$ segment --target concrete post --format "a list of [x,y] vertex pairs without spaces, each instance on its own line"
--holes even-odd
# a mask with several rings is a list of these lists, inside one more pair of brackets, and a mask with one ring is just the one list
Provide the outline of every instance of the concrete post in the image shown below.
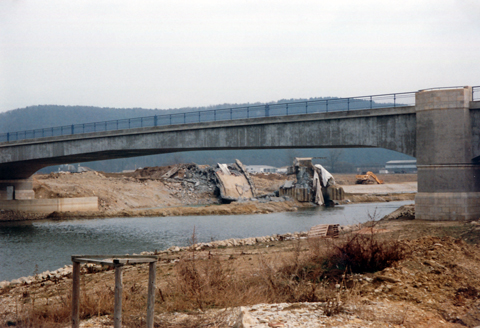
[[456,89],[443,89],[419,91],[416,95],[416,149],[418,173],[418,192],[415,199],[416,218],[428,220],[463,220],[478,219],[480,215],[480,166],[472,162],[472,128],[470,118],[470,102],[472,98],[472,87],[465,87]]

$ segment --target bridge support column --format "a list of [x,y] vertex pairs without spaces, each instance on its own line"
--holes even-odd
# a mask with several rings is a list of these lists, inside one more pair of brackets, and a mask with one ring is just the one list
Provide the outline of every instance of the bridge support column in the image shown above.
[[416,149],[418,172],[418,192],[415,199],[416,218],[428,220],[465,220],[478,219],[480,215],[480,165],[472,163],[472,128],[470,120],[470,102],[472,98],[472,91],[470,87],[455,89],[444,89],[419,91],[416,95],[416,119],[417,123],[416,134]]
[[12,200],[16,199],[20,200],[25,199],[34,199],[33,183],[32,178],[27,179],[4,180],[0,180],[0,200]]

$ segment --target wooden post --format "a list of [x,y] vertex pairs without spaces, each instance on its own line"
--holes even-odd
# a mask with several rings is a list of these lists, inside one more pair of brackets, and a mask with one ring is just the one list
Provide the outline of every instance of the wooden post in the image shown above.
[[153,328],[154,326],[154,313],[155,295],[156,273],[156,261],[154,262],[150,262],[149,265],[149,274],[147,304],[147,328]]
[[79,328],[80,324],[79,319],[79,309],[80,301],[79,303],[80,289],[80,263],[78,262],[73,261],[72,278],[73,282],[72,299],[72,328]]
[[115,293],[114,316],[114,328],[121,328],[122,324],[122,303],[123,281],[123,265],[115,265]]

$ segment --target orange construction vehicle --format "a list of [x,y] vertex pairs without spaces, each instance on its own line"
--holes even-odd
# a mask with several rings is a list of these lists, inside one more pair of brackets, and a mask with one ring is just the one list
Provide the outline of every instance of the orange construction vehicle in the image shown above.
[[356,184],[370,184],[374,183],[383,184],[384,182],[384,181],[379,179],[375,174],[369,171],[366,174],[362,175],[356,175],[356,180],[357,178]]

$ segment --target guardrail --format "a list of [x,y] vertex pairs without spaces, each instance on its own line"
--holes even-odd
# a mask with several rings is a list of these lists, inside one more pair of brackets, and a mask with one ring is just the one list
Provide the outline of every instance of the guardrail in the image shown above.
[[404,92],[406,93],[383,94],[357,97],[325,99],[295,102],[271,103],[259,105],[200,111],[161,115],[88,123],[77,124],[30,130],[4,133],[0,134],[0,142],[4,142],[47,137],[89,133],[146,127],[151,127],[215,121],[224,121],[249,118],[256,118],[276,116],[283,116],[327,112],[348,111],[392,107],[410,106],[415,104],[415,92]]

